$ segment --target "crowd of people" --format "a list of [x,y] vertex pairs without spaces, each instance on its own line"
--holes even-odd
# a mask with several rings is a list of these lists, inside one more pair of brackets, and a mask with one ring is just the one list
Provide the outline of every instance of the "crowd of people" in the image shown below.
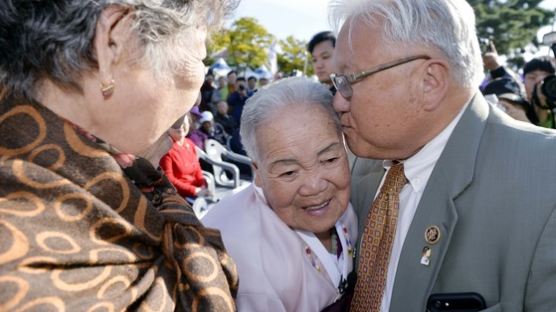
[[[556,63],[551,56],[530,59],[518,73],[503,64],[493,44],[482,50],[476,34],[474,9],[464,0],[335,0],[329,15],[337,29],[318,33],[307,44],[317,79],[301,77],[243,77],[233,70],[219,77],[204,67],[206,37],[238,3],[232,0],[155,1],[131,0],[95,1],[62,0],[53,2],[4,0],[0,5],[0,49],[0,311],[57,309],[71,311],[117,310],[204,311],[374,311],[453,311],[453,306],[466,311],[552,311],[556,305],[556,182],[556,121]],[[200,221],[191,204],[195,199],[212,196],[198,152],[204,151],[210,139],[251,159],[252,183],[215,204]]]

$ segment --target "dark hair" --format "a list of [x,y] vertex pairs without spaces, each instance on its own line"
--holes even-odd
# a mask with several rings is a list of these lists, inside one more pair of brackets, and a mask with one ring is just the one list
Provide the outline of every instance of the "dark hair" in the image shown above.
[[308,52],[312,54],[315,47],[318,44],[325,41],[329,41],[331,42],[333,47],[335,47],[336,39],[334,35],[331,31],[324,31],[318,33],[312,37],[307,46],[307,48]]
[[208,26],[219,23],[221,17],[235,7],[235,0],[185,1],[181,0],[159,1],[149,1],[149,6],[138,0],[98,0],[94,1],[72,0],[31,1],[26,0],[0,0],[0,89],[10,95],[32,99],[35,95],[38,82],[44,79],[49,79],[59,85],[81,91],[79,80],[83,73],[92,70],[98,66],[93,43],[98,18],[106,6],[113,4],[133,8],[132,13],[136,34],[145,46],[157,46],[159,51],[164,51],[161,42],[170,42],[186,29],[190,29],[198,21],[203,21]]
[[227,73],[227,77],[228,77],[233,74],[236,74],[237,76],[237,72],[235,70],[231,70],[231,71]]
[[235,80],[238,81],[245,81],[245,77],[239,77]]
[[248,79],[248,81],[253,80],[257,81],[257,77],[253,76],[250,76]]
[[482,91],[483,95],[494,94],[498,96],[505,94],[513,94],[522,98],[524,97],[521,91],[520,87],[517,82],[512,79],[503,77],[497,79],[493,80],[486,85]]
[[523,68],[523,75],[525,75],[533,71],[538,70],[546,72],[550,74],[554,74],[556,71],[556,66],[554,58],[548,57],[538,57],[540,58],[535,58],[526,63],[525,64]]

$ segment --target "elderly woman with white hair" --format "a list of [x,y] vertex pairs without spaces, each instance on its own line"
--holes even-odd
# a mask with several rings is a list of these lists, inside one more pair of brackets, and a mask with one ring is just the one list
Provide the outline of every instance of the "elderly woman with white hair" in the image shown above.
[[241,123],[241,136],[248,155],[252,158],[255,171],[255,183],[237,194],[221,200],[203,219],[203,224],[220,229],[226,247],[237,264],[240,278],[240,284],[237,301],[239,311],[345,311],[348,296],[343,296],[349,287],[348,279],[353,267],[353,243],[357,233],[357,225],[355,215],[349,202],[350,190],[350,178],[347,158],[339,121],[331,105],[332,96],[325,86],[305,78],[287,78],[260,90],[247,101],[243,111]]
[[234,7],[236,2],[225,0],[73,0],[39,1],[1,0],[0,8],[0,311],[100,311],[156,310],[161,311],[234,311],[237,280],[235,265],[225,251],[218,233],[202,226],[188,205],[162,174],[140,155],[153,154],[151,147],[161,137],[168,141],[166,130],[193,105],[203,80],[206,32]]

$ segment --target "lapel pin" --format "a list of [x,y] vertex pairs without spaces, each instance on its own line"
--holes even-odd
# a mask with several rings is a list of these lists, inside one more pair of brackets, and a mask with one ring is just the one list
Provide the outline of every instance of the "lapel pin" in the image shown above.
[[428,246],[426,246],[423,248],[422,255],[420,262],[423,265],[428,266],[430,265],[431,257],[432,252],[430,247]]
[[430,226],[426,229],[425,234],[425,240],[427,243],[428,244],[432,245],[436,244],[439,240],[441,236],[440,229],[436,226]]

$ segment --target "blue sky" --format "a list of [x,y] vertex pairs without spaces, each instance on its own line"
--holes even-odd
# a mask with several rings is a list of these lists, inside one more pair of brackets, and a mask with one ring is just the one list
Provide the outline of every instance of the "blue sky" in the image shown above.
[[[327,18],[327,14],[328,0],[241,0],[241,3],[234,13],[232,20],[246,16],[255,17],[269,32],[282,39],[290,35],[302,40],[308,41],[316,32],[330,29]],[[552,9],[556,8],[556,0],[546,0],[542,4],[543,7]],[[550,31],[550,27],[543,29],[542,33]]]

